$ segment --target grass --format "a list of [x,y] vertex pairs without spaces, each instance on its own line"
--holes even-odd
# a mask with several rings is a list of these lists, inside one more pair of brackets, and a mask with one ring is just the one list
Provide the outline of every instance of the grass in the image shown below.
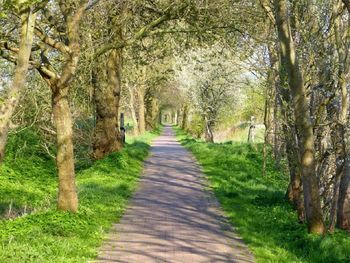
[[[229,135],[229,139],[230,141],[239,142],[247,142],[248,138],[249,131],[249,127],[245,126],[247,127],[237,127],[237,128],[234,133],[230,136]],[[264,129],[260,128],[256,128],[255,133],[255,142],[258,143],[262,143],[264,140]]]
[[[7,153],[5,163],[0,166],[0,219],[6,214],[7,217],[14,217],[25,210],[28,212],[45,209],[51,205],[51,201],[56,193],[56,178],[55,161],[42,150],[40,139],[34,132],[28,130],[19,133],[14,136],[10,136],[7,148]],[[11,206],[11,211],[8,210]]]
[[227,216],[248,245],[256,258],[257,262],[299,262],[326,263],[349,262],[350,256],[350,235],[342,231],[336,231],[334,235],[318,236],[308,234],[306,226],[298,223],[296,214],[284,197],[288,182],[288,177],[281,172],[275,170],[272,160],[268,161],[266,178],[262,177],[261,172],[262,162],[261,145],[252,146],[248,144],[235,142],[219,144],[210,144],[195,140],[177,129],[177,134],[182,144],[192,151],[202,166],[205,173],[215,194],[220,202]]
[[[2,214],[8,214],[8,209],[11,203],[12,210],[18,212],[14,216],[22,215],[24,207],[33,213],[13,218],[0,220],[0,262],[85,262],[96,257],[98,247],[101,243],[104,235],[111,226],[112,222],[117,222],[123,213],[128,200],[135,188],[144,160],[148,154],[150,141],[156,134],[149,134],[129,140],[127,145],[121,152],[112,154],[102,160],[95,162],[91,167],[79,171],[76,176],[79,195],[79,212],[75,214],[56,211],[57,185],[57,178],[53,160],[43,154],[36,135],[26,133],[22,139],[20,135],[10,139],[7,158],[0,171],[0,189]],[[22,150],[15,149],[17,145],[22,145]],[[25,147],[19,141],[26,142]]]

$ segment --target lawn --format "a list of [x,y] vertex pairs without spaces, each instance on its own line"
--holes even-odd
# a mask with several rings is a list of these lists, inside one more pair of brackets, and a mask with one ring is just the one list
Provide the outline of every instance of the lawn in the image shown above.
[[105,234],[111,226],[112,222],[117,222],[123,213],[127,203],[134,190],[143,166],[143,160],[147,157],[151,140],[157,135],[149,133],[143,136],[128,141],[127,145],[121,152],[112,154],[102,160],[95,162],[88,168],[78,171],[76,175],[79,195],[79,212],[75,214],[56,211],[57,185],[57,178],[54,161],[44,153],[39,145],[39,139],[33,134],[26,132],[23,136],[19,134],[14,138],[10,138],[7,157],[4,164],[0,169],[0,191],[1,199],[0,210],[0,262],[8,263],[15,262],[85,262],[96,257],[98,248]]
[[262,162],[261,145],[252,146],[246,143],[232,142],[220,144],[202,142],[193,139],[177,128],[177,135],[182,144],[192,151],[201,165],[217,198],[220,202],[228,218],[238,232],[243,238],[256,258],[257,262],[300,262],[325,263],[350,262],[350,235],[342,231],[336,231],[333,235],[317,236],[308,234],[306,226],[298,223],[296,214],[285,198],[285,192],[288,182],[287,174],[276,170],[272,160],[268,160],[267,177],[262,177]]

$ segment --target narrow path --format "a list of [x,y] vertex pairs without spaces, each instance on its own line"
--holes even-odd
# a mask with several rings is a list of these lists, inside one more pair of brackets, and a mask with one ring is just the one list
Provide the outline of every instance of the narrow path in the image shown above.
[[205,181],[198,165],[190,153],[177,142],[171,127],[165,127],[164,134],[154,141],[151,151],[151,155],[146,162],[144,170],[139,187],[131,201],[127,210],[119,224],[115,224],[111,232],[100,249],[99,255],[96,262],[123,262],[132,263],[163,262],[171,263],[210,262],[254,262],[253,258],[240,238],[230,228],[221,214],[218,204],[212,194],[207,191]]

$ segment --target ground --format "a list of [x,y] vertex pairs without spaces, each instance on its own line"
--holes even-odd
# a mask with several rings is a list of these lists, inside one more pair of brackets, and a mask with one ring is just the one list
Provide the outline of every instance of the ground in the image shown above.
[[162,135],[153,142],[150,158],[146,162],[145,167],[139,187],[133,197],[127,210],[120,223],[115,224],[101,248],[96,262],[209,262],[254,262],[253,257],[241,239],[227,223],[225,218],[220,210],[219,204],[209,190],[206,182],[198,164],[189,152],[177,142],[171,127],[167,126]]

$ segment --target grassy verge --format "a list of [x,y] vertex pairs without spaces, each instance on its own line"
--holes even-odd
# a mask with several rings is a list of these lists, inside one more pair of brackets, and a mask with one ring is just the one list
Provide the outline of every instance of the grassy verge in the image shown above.
[[95,257],[103,236],[110,227],[112,223],[118,221],[124,210],[128,199],[131,195],[136,185],[142,167],[143,161],[148,155],[150,141],[157,135],[147,134],[143,136],[131,139],[121,152],[112,154],[102,160],[96,162],[90,167],[77,173],[77,181],[80,201],[79,212],[75,214],[56,211],[55,205],[57,186],[57,179],[53,161],[49,157],[40,155],[41,150],[31,146],[38,145],[33,134],[33,141],[28,142],[28,152],[24,151],[16,157],[11,155],[11,141],[8,157],[0,172],[1,210],[7,210],[10,205],[13,211],[23,212],[24,206],[33,213],[11,219],[0,219],[0,262],[84,262]]
[[182,144],[192,151],[202,166],[208,178],[212,188],[220,202],[227,216],[241,235],[255,256],[258,262],[322,262],[326,263],[349,262],[350,258],[350,237],[346,232],[338,231],[332,235],[327,235],[323,237],[309,235],[305,226],[297,223],[297,217],[291,206],[286,201],[284,196],[288,181],[287,175],[274,170],[272,161],[270,159],[267,166],[267,175],[264,179],[261,174],[262,160],[261,147],[252,147],[248,144],[238,143],[210,144],[194,140],[178,129],[177,134]]

